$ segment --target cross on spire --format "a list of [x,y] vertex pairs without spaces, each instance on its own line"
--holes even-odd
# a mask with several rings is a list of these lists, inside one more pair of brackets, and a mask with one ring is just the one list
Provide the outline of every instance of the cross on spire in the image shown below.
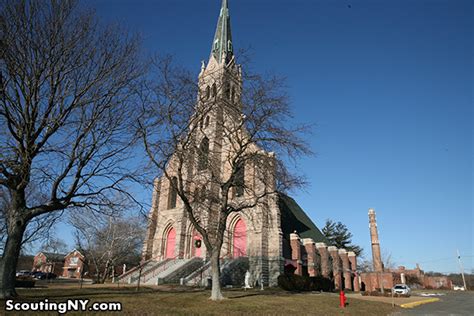
[[228,62],[233,55],[233,46],[231,32],[230,22],[230,18],[227,0],[223,0],[218,21],[213,43],[212,46],[211,53],[219,64],[223,62]]

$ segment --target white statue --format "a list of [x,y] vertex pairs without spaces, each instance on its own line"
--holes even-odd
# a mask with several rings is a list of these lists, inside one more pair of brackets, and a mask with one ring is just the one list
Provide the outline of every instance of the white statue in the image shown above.
[[252,288],[250,285],[251,282],[250,281],[251,275],[249,271],[247,269],[245,276],[245,287],[243,288],[247,289]]

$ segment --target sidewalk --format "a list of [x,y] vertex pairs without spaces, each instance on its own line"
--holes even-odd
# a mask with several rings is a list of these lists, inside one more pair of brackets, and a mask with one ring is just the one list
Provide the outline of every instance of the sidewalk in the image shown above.
[[409,308],[420,305],[434,302],[439,301],[439,298],[427,297],[416,296],[404,297],[394,297],[364,296],[360,294],[356,293],[347,293],[346,296],[348,300],[353,299],[381,302],[392,304],[405,308]]

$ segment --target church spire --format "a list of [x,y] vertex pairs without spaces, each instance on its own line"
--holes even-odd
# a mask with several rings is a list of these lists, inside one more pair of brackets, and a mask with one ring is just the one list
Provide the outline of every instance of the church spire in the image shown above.
[[230,22],[230,18],[227,0],[223,0],[218,21],[213,43],[211,53],[219,64],[223,62],[228,62],[233,55],[233,46],[231,32]]

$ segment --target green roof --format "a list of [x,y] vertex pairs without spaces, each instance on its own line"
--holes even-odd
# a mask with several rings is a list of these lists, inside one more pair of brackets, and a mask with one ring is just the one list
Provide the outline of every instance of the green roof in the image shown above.
[[323,242],[330,246],[329,242],[325,237],[294,199],[282,193],[279,193],[279,206],[281,214],[281,227],[284,235],[289,241],[289,234],[296,231],[301,238],[312,238],[314,242]]
[[215,34],[214,39],[211,50],[218,63],[227,62],[230,60],[233,54],[233,48],[231,31],[230,22],[230,18],[227,0],[223,0],[217,25]]

